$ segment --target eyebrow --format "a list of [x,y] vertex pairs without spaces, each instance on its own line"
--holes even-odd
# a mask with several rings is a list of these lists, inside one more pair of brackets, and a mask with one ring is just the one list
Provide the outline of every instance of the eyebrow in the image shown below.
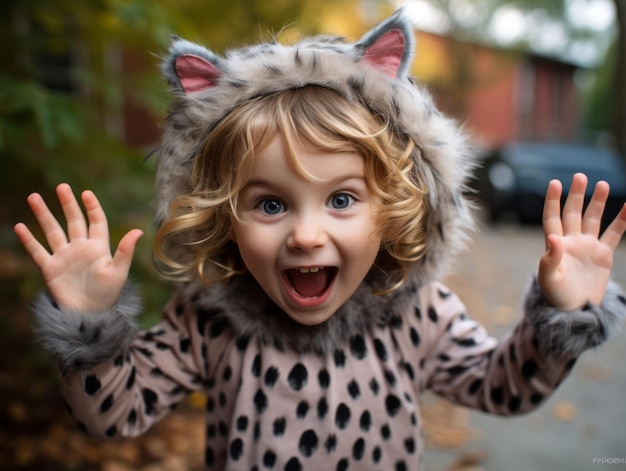
[[[339,175],[331,179],[327,180],[311,180],[311,181],[322,184],[335,185],[352,180],[356,180],[365,181],[365,176],[358,174],[347,174],[345,175]],[[276,181],[262,178],[258,178],[256,179],[252,179],[247,182],[242,189],[243,191],[250,187],[260,186],[264,186],[271,187],[276,185]]]

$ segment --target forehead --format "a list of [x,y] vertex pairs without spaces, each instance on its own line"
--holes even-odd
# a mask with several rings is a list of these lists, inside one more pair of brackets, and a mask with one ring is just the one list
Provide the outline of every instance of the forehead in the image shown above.
[[299,179],[324,182],[351,177],[363,179],[365,171],[364,157],[355,152],[339,152],[328,150],[316,149],[312,146],[297,142],[286,143],[280,134],[276,134],[268,143],[254,155],[251,164],[250,180],[261,178],[265,181],[271,181],[285,175],[290,175]]

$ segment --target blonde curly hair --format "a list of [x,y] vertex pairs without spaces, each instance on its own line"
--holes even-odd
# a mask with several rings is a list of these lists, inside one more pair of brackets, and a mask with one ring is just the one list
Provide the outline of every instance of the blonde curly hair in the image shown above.
[[424,221],[428,203],[426,189],[416,163],[421,161],[419,148],[405,133],[392,127],[362,103],[350,101],[332,90],[319,86],[307,86],[256,97],[239,106],[210,130],[202,150],[195,158],[190,192],[175,199],[171,207],[170,216],[158,229],[154,243],[155,266],[163,276],[174,281],[187,281],[198,279],[207,284],[217,283],[247,271],[232,240],[231,217],[236,217],[237,197],[247,182],[253,156],[278,134],[282,137],[289,160],[297,171],[306,175],[293,149],[295,143],[323,152],[357,152],[365,159],[365,177],[367,186],[378,206],[376,213],[378,234],[381,238],[381,250],[374,266],[388,273],[389,285],[381,292],[388,292],[400,286],[406,277],[409,264],[423,257],[426,243]]

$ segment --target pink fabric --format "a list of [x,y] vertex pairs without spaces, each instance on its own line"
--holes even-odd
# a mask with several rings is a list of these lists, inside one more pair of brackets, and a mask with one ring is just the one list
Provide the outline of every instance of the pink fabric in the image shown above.
[[215,86],[221,75],[220,71],[210,62],[198,56],[192,55],[181,55],[176,60],[176,68],[177,74],[186,93],[198,92],[206,89]]
[[165,309],[165,321],[138,336],[128,352],[88,370],[75,371],[63,378],[64,394],[79,426],[93,434],[114,437],[139,435],[168,412],[191,391],[202,390],[207,394],[206,470],[295,469],[354,469],[421,469],[420,458],[423,451],[419,396],[426,388],[459,404],[501,415],[520,413],[535,409],[567,375],[572,363],[566,359],[544,357],[534,346],[535,328],[524,319],[513,333],[497,341],[479,324],[467,317],[463,303],[442,284],[434,283],[420,289],[411,308],[384,326],[374,326],[365,334],[358,334],[326,356],[312,352],[299,354],[255,338],[238,339],[224,318],[183,298],[174,298]]

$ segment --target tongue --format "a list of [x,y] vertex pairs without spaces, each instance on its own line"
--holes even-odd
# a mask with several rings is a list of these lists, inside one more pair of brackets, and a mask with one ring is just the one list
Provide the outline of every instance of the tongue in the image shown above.
[[327,288],[329,275],[329,270],[322,269],[317,272],[302,273],[297,270],[288,270],[288,276],[293,288],[300,296],[307,297],[314,297],[321,296]]

